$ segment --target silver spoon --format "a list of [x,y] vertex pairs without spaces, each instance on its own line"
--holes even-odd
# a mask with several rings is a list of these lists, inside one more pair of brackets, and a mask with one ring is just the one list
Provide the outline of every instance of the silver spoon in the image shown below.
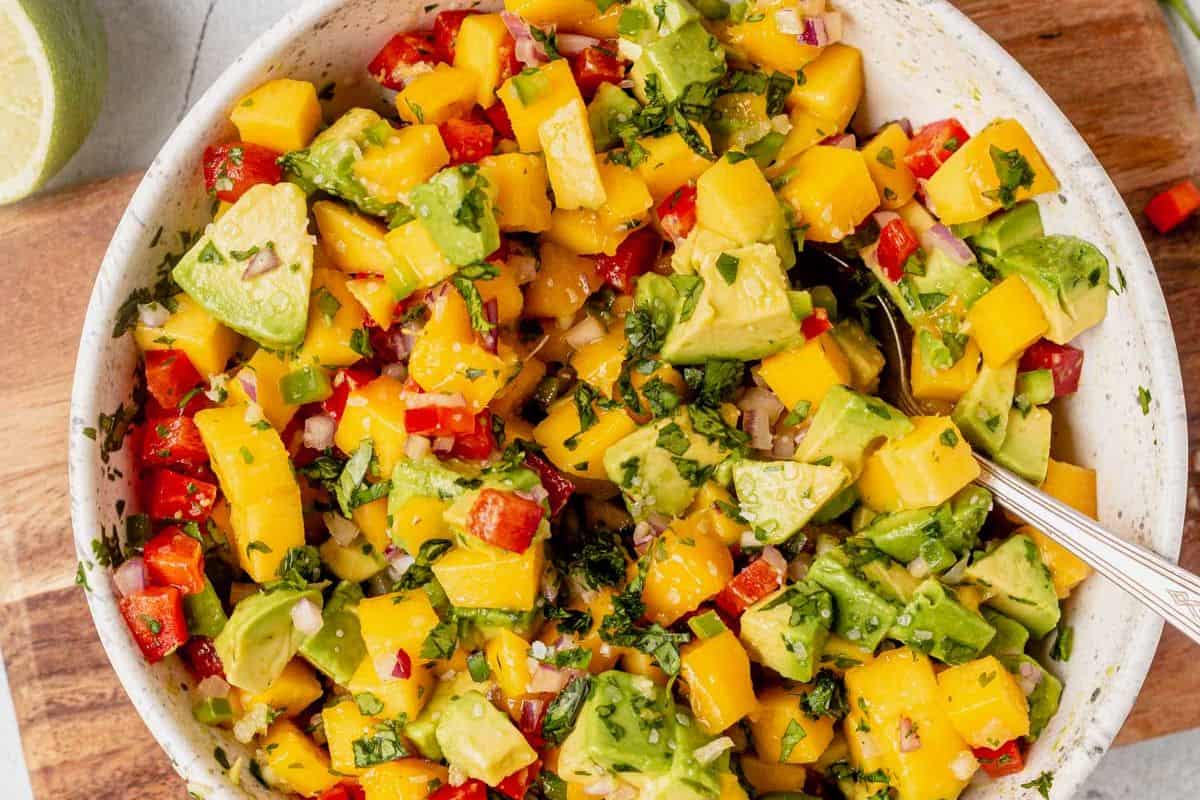
[[[1200,578],[1145,547],[1124,540],[1084,514],[1046,494],[1009,471],[975,452],[982,473],[975,482],[989,490],[1000,507],[1027,522],[1076,555],[1135,599],[1200,645]],[[910,416],[929,413],[912,394],[905,340],[905,326],[888,300],[878,296],[875,331],[883,349],[889,373],[881,388],[885,398]],[[844,274],[855,269],[830,252],[818,251]]]

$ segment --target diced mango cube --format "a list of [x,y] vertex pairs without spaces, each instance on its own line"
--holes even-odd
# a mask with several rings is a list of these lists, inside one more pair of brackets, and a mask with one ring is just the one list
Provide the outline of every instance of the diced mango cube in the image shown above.
[[596,4],[590,0],[506,0],[505,8],[530,23],[537,25],[556,25],[564,27],[576,26],[595,19],[599,16]]
[[1028,735],[1030,730],[1028,704],[1021,688],[1012,674],[993,655],[943,670],[937,678],[949,718],[958,734],[971,746],[996,749],[1008,741]]
[[918,337],[914,335],[912,350],[911,386],[914,397],[920,400],[940,400],[957,402],[974,383],[979,368],[980,350],[974,339],[969,339],[959,360],[947,369],[939,369],[925,363]]
[[[814,146],[840,131],[835,122],[818,116],[798,106],[789,113],[790,128],[776,158],[776,165],[782,165]],[[772,176],[782,170],[776,168],[771,170]]]
[[379,553],[383,553],[391,543],[389,532],[387,498],[385,497],[357,507],[352,511],[352,519],[367,541]]
[[584,381],[611,399],[616,382],[619,377],[628,346],[623,327],[618,321],[612,325],[609,331],[602,337],[585,345],[576,351],[571,361],[571,366],[576,370],[579,380]]
[[436,497],[414,496],[404,501],[402,505],[392,513],[393,519],[392,536],[396,543],[408,553],[415,556],[423,543],[432,539],[452,539],[451,532],[444,518],[445,502]]
[[[260,348],[238,371],[226,384],[229,404],[249,404],[254,401],[261,408],[263,416],[274,428],[282,433],[299,407],[283,400],[280,381],[295,368],[295,364],[264,348]],[[256,400],[252,401],[247,393],[246,383],[254,387]]]
[[297,356],[300,365],[315,364],[325,367],[349,366],[362,359],[362,355],[352,346],[355,336],[365,335],[366,313],[346,287],[347,275],[339,271],[318,268],[314,270],[312,296],[309,306],[309,318],[306,336]]
[[500,83],[503,65],[501,60],[510,36],[503,20],[498,13],[467,15],[460,27],[455,49],[454,66],[472,71],[477,79],[477,103],[484,108],[488,108],[496,102],[495,92]]
[[682,650],[680,672],[688,687],[692,710],[702,727],[710,734],[717,734],[747,715],[753,713],[758,706],[751,677],[749,657],[735,635],[727,629],[715,637],[694,641]]
[[323,695],[323,689],[312,669],[303,660],[293,659],[285,667],[282,673],[264,690],[256,694],[241,690],[242,704],[244,708],[250,709],[257,705],[264,705],[278,713],[282,717],[293,718]]
[[647,211],[651,208],[653,201],[643,178],[636,172],[628,167],[605,161],[599,164],[599,172],[606,199],[598,211],[602,225],[607,229],[632,228],[645,219]]
[[461,394],[475,413],[484,408],[504,383],[510,367],[500,356],[490,352],[477,342],[471,328],[470,318],[461,295],[456,291],[450,291],[438,300],[431,319],[415,342],[409,363],[409,376],[427,392]]
[[[571,475],[598,480],[606,480],[607,476],[603,464],[604,453],[614,444],[635,430],[638,425],[621,409],[606,410],[596,409],[597,419],[594,425],[581,432],[578,411],[572,398],[561,399],[551,407],[548,416],[534,428],[534,439],[543,449],[546,456],[555,466]],[[567,444],[573,441],[575,446],[571,448]]]
[[436,784],[440,786],[448,785],[448,771],[446,767],[431,761],[418,758],[405,758],[372,767],[361,775],[360,782],[366,796],[366,800],[423,800],[429,795],[430,787]]
[[819,145],[807,150],[786,166],[787,179],[779,194],[780,198],[791,206],[797,215],[796,223],[807,226],[806,237],[816,242],[836,243],[852,233],[880,204],[879,194],[861,152],[843,148]]
[[282,154],[306,147],[322,124],[322,113],[315,86],[311,82],[286,79],[277,79],[268,82],[238,101],[230,117],[242,141],[266,147]]
[[517,271],[506,263],[497,264],[499,274],[494,277],[476,280],[476,286],[484,302],[495,299],[497,307],[497,321],[499,325],[506,326],[516,322],[520,318],[524,303],[524,295],[522,287],[518,283]]
[[[695,180],[714,163],[692,149],[680,133],[673,132],[662,137],[644,137],[637,141],[645,152],[645,158],[634,167],[645,182],[655,202],[659,202],[680,186]],[[706,144],[710,144],[707,132],[700,128],[699,133]]]
[[922,508],[940,505],[979,476],[980,469],[970,446],[950,418],[937,416],[911,417],[914,429],[902,438],[890,441],[867,458],[858,485],[864,503],[872,509],[883,511]]
[[647,653],[631,648],[623,648],[620,665],[622,671],[650,679],[654,683],[659,686],[666,686],[671,678],[659,667],[655,658]]
[[967,316],[974,337],[978,342],[985,361],[989,366],[998,367],[1017,357],[1048,330],[1048,323],[1038,301],[1020,276],[1012,275],[994,286],[969,309]]
[[485,646],[485,658],[497,683],[508,699],[515,699],[526,693],[530,678],[529,657],[531,644],[508,629],[501,629]]
[[[1096,474],[1093,470],[1050,459],[1046,477],[1041,487],[1044,492],[1094,519],[1097,518],[1097,503]],[[1066,598],[1074,588],[1091,575],[1092,570],[1084,561],[1064,547],[1034,528],[1027,526],[1020,531],[1028,534],[1038,547],[1042,559],[1050,569],[1057,595],[1061,598]]]
[[360,602],[358,611],[362,635],[370,661],[379,660],[387,664],[393,664],[398,649],[405,649],[416,663],[422,645],[429,633],[440,621],[425,591],[398,592],[367,598]]
[[[670,625],[718,593],[733,577],[733,563],[729,550],[719,539],[705,534],[681,521],[677,521],[656,539],[653,549],[653,557],[647,572],[642,596],[646,606],[646,618],[664,625]],[[686,529],[686,533],[678,531],[681,526]]]
[[537,600],[544,561],[544,547],[536,542],[522,554],[513,553],[496,548],[478,549],[454,548],[434,564],[433,570],[451,602],[455,607],[490,608],[518,611],[530,611]]
[[405,715],[410,721],[419,714],[432,693],[436,679],[434,674],[427,662],[419,660],[420,646],[419,642],[414,649],[404,648],[412,660],[410,674],[408,678],[381,677],[378,670],[383,667],[385,676],[390,676],[390,665],[394,665],[396,656],[394,651],[390,656],[381,656],[378,660],[368,657],[361,662],[351,678],[347,688],[354,695],[368,693],[380,701],[382,707],[379,716],[386,719],[393,719]]
[[569,210],[581,208],[600,210],[606,201],[606,192],[601,176],[585,105],[581,98],[573,98],[550,114],[538,125],[538,141],[545,156],[547,172],[557,207]]
[[849,385],[851,378],[850,368],[846,356],[832,336],[824,333],[800,346],[769,356],[760,363],[759,375],[779,398],[786,408],[793,409],[803,400],[811,404],[810,413],[814,413],[830,388],[836,385]]
[[291,721],[281,720],[273,724],[260,743],[259,759],[273,777],[276,787],[308,797],[316,796],[340,783],[341,777],[331,772],[329,759],[324,750]]
[[733,50],[756,64],[767,68],[793,73],[802,69],[821,54],[821,48],[800,43],[798,36],[780,31],[775,12],[793,4],[778,2],[756,7],[756,13],[746,21],[729,26],[726,30],[724,39],[731,45]]
[[546,231],[550,227],[552,208],[548,193],[550,185],[545,163],[541,157],[535,154],[507,153],[486,157],[480,161],[480,174],[496,187],[496,211],[498,224],[502,231],[525,231],[535,233]]
[[[508,114],[521,151],[529,153],[539,152],[542,148],[538,131],[544,121],[573,100],[577,100],[582,104],[582,98],[567,59],[557,59],[537,68],[535,72],[526,71],[505,81],[497,93]],[[525,17],[528,22],[538,24],[533,18]]]
[[800,792],[804,789],[807,773],[806,767],[800,765],[782,764],[745,754],[740,758],[740,765],[744,776],[755,791],[755,796],[759,797],[774,792]]
[[600,213],[587,209],[568,210],[564,209],[553,209],[550,228],[543,234],[545,241],[557,244],[569,251],[578,254],[614,254],[621,243],[628,234],[623,228],[615,229],[608,228],[603,224]]
[[782,222],[780,206],[774,192],[754,160],[746,159],[733,163],[722,157],[697,179],[696,216],[698,225],[724,236],[742,246],[767,239]]
[[227,363],[237,350],[241,339],[240,335],[220,323],[202,307],[185,294],[174,296],[175,310],[162,327],[149,327],[139,321],[134,330],[135,341],[143,352],[154,350],[181,349],[200,373],[207,376],[223,372]]
[[396,308],[396,300],[386,281],[381,278],[369,277],[348,280],[346,284],[347,291],[359,302],[375,326],[385,330],[391,328]]
[[[834,738],[834,722],[832,718],[823,716],[814,720],[805,713],[801,706],[802,699],[812,687],[802,685],[790,690],[779,687],[764,690],[758,699],[759,709],[750,716],[750,726],[757,754],[767,761],[788,764],[810,764],[816,762]],[[784,752],[785,741],[789,750]],[[803,735],[796,732],[798,726]]]
[[694,523],[705,532],[715,536],[729,547],[740,542],[742,534],[750,530],[749,526],[728,516],[722,507],[727,508],[735,507],[736,503],[731,494],[724,486],[715,481],[709,481],[699,489],[689,510],[688,521]]
[[519,360],[520,369],[496,395],[489,404],[492,411],[504,418],[509,418],[515,415],[532,395],[541,379],[545,376],[547,369],[545,362],[536,357],[524,357]]
[[394,378],[382,376],[349,392],[344,411],[335,433],[334,443],[345,453],[352,454],[364,440],[370,439],[384,478],[390,476],[395,465],[403,458],[407,432],[404,425],[404,407],[401,397],[404,385]]
[[409,191],[427,180],[449,163],[449,155],[437,126],[433,124],[416,124],[392,131],[381,145],[368,146],[360,159],[353,163],[353,173],[370,195],[388,203],[406,200]]
[[353,698],[344,696],[340,701],[325,707],[321,713],[323,728],[327,742],[331,765],[335,771],[349,775],[358,775],[365,770],[356,765],[354,754],[354,741],[369,736],[381,719],[375,717],[363,715]]
[[603,282],[598,272],[595,259],[580,256],[552,242],[543,242],[540,248],[540,267],[534,279],[525,289],[525,313],[531,316],[561,318],[573,316],[584,304],[589,296],[599,289]]
[[433,71],[419,75],[410,82],[395,98],[400,118],[411,124],[439,125],[448,120],[466,114],[476,102],[478,94],[478,78],[473,70],[438,63]]
[[846,44],[838,43],[826,47],[817,58],[803,67],[804,81],[797,81],[786,102],[789,109],[802,108],[819,117],[834,122],[838,131],[845,129],[849,124],[862,98],[865,83],[862,53],[856,48]]
[[387,246],[398,268],[388,274],[389,283],[396,299],[402,299],[418,289],[431,287],[453,275],[458,269],[446,258],[422,221],[414,219],[389,232],[386,237]]
[[909,203],[915,195],[917,184],[916,179],[905,163],[904,158],[910,139],[899,123],[891,123],[885,127],[863,147],[862,151],[869,171],[881,198],[883,207],[894,210]]

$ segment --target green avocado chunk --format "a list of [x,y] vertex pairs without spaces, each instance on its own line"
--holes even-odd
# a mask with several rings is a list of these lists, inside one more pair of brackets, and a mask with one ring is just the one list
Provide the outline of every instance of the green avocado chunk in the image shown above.
[[1107,258],[1092,244],[1072,236],[1052,235],[1025,242],[1011,249],[996,261],[995,267],[1003,276],[1018,275],[1023,278],[1039,302],[1049,324],[1046,338],[1058,344],[1065,344],[1104,319],[1107,309],[1109,266]]
[[806,683],[815,675],[833,619],[832,600],[829,593],[815,584],[804,580],[790,585],[756,603],[745,611],[740,620],[740,638],[752,659],[774,670],[784,677]]
[[228,623],[228,617],[216,592],[210,581],[206,577],[204,589],[200,592],[184,596],[183,601],[185,618],[189,635],[215,638]]
[[682,98],[692,85],[707,84],[722,77],[726,69],[725,49],[698,21],[691,21],[669,34],[646,45],[635,62],[630,73],[636,95],[645,103],[662,101],[673,102]]
[[828,458],[846,468],[852,478],[861,473],[867,451],[879,441],[901,438],[913,429],[913,425],[902,412],[877,398],[865,395],[844,386],[831,387],[811,421],[811,425],[797,449],[794,459],[812,464]]
[[1052,428],[1052,414],[1047,409],[1034,406],[1024,413],[1016,409],[1010,410],[1004,442],[995,455],[996,462],[1035,484],[1041,484],[1045,479],[1048,468]]
[[481,692],[471,690],[450,701],[443,712],[436,728],[436,740],[446,762],[469,777],[481,780],[491,786],[498,785],[505,777],[537,760],[537,754],[507,715],[498,710]]
[[1053,373],[1048,369],[1039,369],[1017,374],[1016,393],[1014,400],[1014,405],[1021,410],[1027,410],[1034,405],[1045,405],[1054,399],[1055,394],[1053,378]]
[[992,265],[1009,251],[1027,241],[1043,237],[1044,231],[1040,210],[1035,201],[1024,201],[1011,209],[989,220],[976,232],[969,236],[969,240],[983,263]]
[[645,24],[633,25],[627,21],[626,28],[629,32],[628,36],[622,33],[623,37],[641,43],[648,43],[673,33],[693,21],[700,19],[700,12],[687,0],[632,0],[627,7],[641,12],[644,16],[634,18],[640,23],[643,19]]
[[984,603],[1024,625],[1037,638],[1043,637],[1057,625],[1062,613],[1049,570],[1041,558],[1037,546],[1028,536],[1016,534],[970,565],[966,571],[966,578],[987,590],[991,595]]
[[876,263],[869,266],[893,302],[901,312],[910,325],[920,321],[926,314],[942,305],[948,297],[959,297],[968,308],[991,288],[991,284],[975,263],[958,264],[940,250],[935,250],[928,255],[923,267],[923,274],[907,274],[899,281],[890,280]]
[[975,658],[995,636],[996,631],[983,616],[959,603],[952,590],[944,586],[935,579],[928,579],[919,586],[912,600],[902,611],[889,635],[920,651],[949,664],[960,664]]
[[596,150],[601,153],[623,142],[619,132],[621,127],[630,123],[640,107],[636,100],[619,87],[607,82],[599,86],[594,97],[588,107],[588,119]]
[[767,544],[778,544],[790,538],[812,519],[818,511],[847,485],[850,476],[839,463],[825,466],[786,461],[764,461],[740,460],[733,465],[732,476],[742,515],[755,532],[756,538]]
[[298,651],[306,636],[295,628],[291,615],[292,608],[303,599],[322,606],[322,594],[313,588],[303,591],[289,588],[280,588],[269,592],[260,592],[246,597],[237,604],[227,624],[214,641],[216,650],[224,666],[227,680],[231,684],[252,693],[262,692],[275,680]]
[[[904,605],[912,601],[920,584],[919,580],[915,577],[902,565],[888,558],[880,557],[862,564],[858,569],[861,575],[876,593],[895,604]],[[850,539],[846,546],[851,548],[858,540]]]
[[993,609],[984,607],[981,611],[984,617],[996,630],[996,634],[983,653],[999,657],[1023,655],[1030,636],[1029,632],[1023,625]]
[[344,581],[336,586],[323,610],[323,624],[321,629],[302,643],[299,652],[311,665],[341,686],[347,685],[366,654],[366,650],[357,613],[357,605],[363,598],[362,589],[355,583]]
[[1017,680],[1022,683],[1037,681],[1032,692],[1028,695],[1030,728],[1029,739],[1036,742],[1050,720],[1058,710],[1064,685],[1057,677],[1030,656],[1022,654],[999,657],[999,659],[1007,670],[1016,676]]
[[416,187],[410,193],[412,211],[424,226],[447,260],[458,266],[464,266],[482,261],[500,246],[499,230],[494,211],[494,189],[473,164],[464,164],[442,170],[427,182]]
[[830,334],[839,345],[846,357],[850,369],[852,385],[863,388],[869,395],[877,389],[879,377],[886,363],[878,344],[865,330],[857,320],[845,319],[840,321],[831,329]]
[[984,361],[972,385],[958,402],[952,413],[952,419],[969,442],[992,457],[1000,450],[1006,435],[1010,410],[1014,401],[1017,370],[1017,360],[1015,359],[997,368],[991,367]]
[[405,737],[412,742],[423,757],[433,760],[442,760],[444,756],[441,748],[438,744],[436,734],[438,724],[451,702],[469,692],[476,692],[487,696],[496,685],[491,678],[477,683],[466,670],[436,684],[430,698],[417,717],[406,725],[404,731]]
[[860,552],[856,547],[853,552],[854,556],[844,547],[827,551],[815,559],[807,575],[807,580],[816,583],[832,595],[834,602],[834,617],[833,632],[861,646],[872,650],[877,647],[894,624],[900,608],[880,594],[856,567],[884,557],[877,551]]
[[859,534],[871,540],[874,546],[888,555],[907,564],[919,557],[923,559],[931,572],[940,573],[948,569],[976,543],[978,533],[992,507],[991,493],[981,487],[967,486],[945,503],[936,507],[877,514],[859,530]]
[[301,345],[307,328],[309,296],[313,271],[314,244],[308,232],[308,210],[304,193],[292,183],[262,184],[252,187],[216,223],[210,224],[203,235],[174,268],[171,276],[187,294],[219,321],[266,347],[287,350]]

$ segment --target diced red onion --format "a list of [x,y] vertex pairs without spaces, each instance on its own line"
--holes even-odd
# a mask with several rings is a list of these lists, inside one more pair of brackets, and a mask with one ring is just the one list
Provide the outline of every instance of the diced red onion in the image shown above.
[[792,36],[797,36],[802,33],[804,27],[797,9],[793,7],[777,10],[774,14],[775,23],[780,33]]
[[398,328],[389,334],[388,340],[398,360],[399,359],[405,359],[411,354],[416,338],[413,333],[403,328]]
[[706,765],[711,763],[717,759],[727,751],[733,749],[734,743],[730,737],[726,736],[722,736],[694,750],[692,754],[694,759],[701,765]]
[[228,395],[226,387],[228,380],[228,375],[225,373],[219,373],[209,376],[209,388],[205,390],[204,395],[211,401],[215,403],[220,403],[224,401]]
[[514,491],[515,495],[539,504],[548,499],[549,493],[540,484],[527,491]]
[[899,723],[899,751],[903,753],[909,753],[917,751],[921,748],[921,741],[916,728],[909,717],[901,716]]
[[402,577],[415,562],[415,558],[401,549],[390,546],[384,553],[389,565],[388,570],[390,575],[398,580]]
[[500,13],[502,20],[515,42],[515,54],[518,60],[527,66],[536,66],[546,63],[549,59],[544,47],[533,36],[531,32],[531,26],[516,14],[505,11]]
[[254,403],[258,403],[257,392],[257,377],[255,372],[249,369],[242,368],[237,374],[238,381],[250,401]]
[[834,147],[843,149],[854,150],[857,146],[857,137],[852,133],[833,134],[821,141],[822,146]]
[[406,409],[416,409],[429,407],[452,408],[461,408],[466,406],[466,401],[462,393],[430,393],[404,392],[401,398]]
[[646,521],[656,533],[661,533],[670,525],[671,519],[662,513],[656,512],[652,512],[647,515]]
[[217,675],[210,675],[201,680],[197,686],[197,692],[199,696],[205,699],[218,698],[225,698],[229,696],[231,688],[229,683]]
[[944,583],[951,585],[958,585],[964,580],[966,571],[969,561],[969,554],[966,555],[940,576],[940,580]]
[[642,521],[635,524],[633,535],[633,543],[636,550],[641,554],[658,535],[647,521]]
[[489,352],[493,354],[497,352],[498,344],[498,322],[499,318],[498,309],[498,302],[496,298],[491,298],[484,303],[483,308],[485,317],[490,324],[490,329],[481,335],[484,347]]
[[537,261],[534,257],[527,255],[511,255],[507,261],[510,268],[514,270],[516,281],[519,285],[524,285],[533,281],[537,274]]
[[166,324],[170,317],[170,311],[160,303],[156,302],[152,302],[148,304],[139,304],[137,307],[139,321],[144,325],[151,328],[159,328]]
[[737,407],[744,412],[754,411],[761,412],[769,426],[773,426],[778,419],[786,410],[784,405],[773,392],[768,389],[760,387],[753,387],[744,392],[737,402]]
[[786,559],[778,549],[769,545],[764,547],[761,556],[764,561],[778,574],[782,576],[786,573],[788,565]]
[[399,362],[395,362],[385,365],[381,370],[381,375],[402,382],[407,378],[408,372],[408,368],[406,364]]
[[556,694],[562,691],[569,679],[569,675],[564,671],[541,662],[536,662],[537,666],[532,672],[528,686],[528,693],[545,693]]
[[299,601],[293,605],[290,614],[293,624],[298,631],[309,636],[316,634],[321,628],[323,624],[321,609],[311,601],[306,598]]
[[931,569],[929,563],[921,556],[919,555],[908,564],[907,569],[912,576],[918,579],[923,579],[929,576]]
[[141,557],[133,557],[126,561],[114,571],[113,576],[114,585],[119,593],[123,596],[128,596],[143,590],[146,585],[146,581],[144,561]]
[[586,345],[603,338],[606,332],[604,327],[600,321],[588,314],[564,335],[564,339],[573,349],[578,350]]
[[595,47],[602,44],[601,40],[590,36],[575,34],[559,33],[556,37],[556,44],[558,52],[564,55],[572,55],[577,54],[590,47]]
[[408,459],[415,461],[421,460],[427,456],[431,449],[431,443],[429,438],[420,435],[410,434],[405,441],[405,454]]
[[890,211],[879,211],[872,214],[873,218],[881,231],[884,228],[894,220],[901,219],[897,213]]
[[840,12],[827,12],[817,15],[807,16],[802,19],[802,30],[796,34],[798,40],[803,44],[819,47],[823,47],[841,41],[843,34],[843,20]]
[[771,450],[773,456],[780,459],[791,459],[794,455],[797,449],[795,435],[789,432],[775,436]]
[[449,453],[453,448],[455,441],[454,437],[438,437],[434,439],[432,448],[435,453]]
[[741,427],[750,437],[750,446],[756,450],[770,450],[773,446],[773,441],[770,422],[765,412],[759,409],[749,409],[742,414]]
[[894,122],[901,127],[901,128],[910,139],[913,135],[914,131],[910,118],[905,117],[895,120]]
[[397,650],[395,658],[395,663],[390,674],[393,678],[406,679],[410,678],[412,674],[412,660],[408,653],[402,648]]
[[322,517],[332,538],[340,545],[344,547],[349,546],[360,533],[359,528],[350,520],[335,512],[325,512]]
[[953,234],[948,227],[940,223],[920,234],[921,246],[928,252],[940,251],[950,259],[956,266],[963,266],[975,262],[975,255],[964,241]]
[[248,263],[242,275],[242,280],[247,280],[270,272],[282,266],[282,262],[273,246],[267,246],[258,250]]
[[800,554],[788,564],[787,574],[789,578],[796,581],[802,580],[806,577],[812,562],[811,557],[807,554]]
[[1036,689],[1041,682],[1043,677],[1043,672],[1042,668],[1028,661],[1022,661],[1019,667],[1017,681],[1026,697],[1029,697]]
[[305,447],[315,450],[324,450],[332,446],[336,429],[336,424],[331,415],[325,414],[319,414],[305,419],[303,434],[303,443]]

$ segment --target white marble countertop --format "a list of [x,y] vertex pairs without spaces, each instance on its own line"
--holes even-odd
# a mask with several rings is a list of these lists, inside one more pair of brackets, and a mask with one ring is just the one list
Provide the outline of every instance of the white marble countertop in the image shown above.
[[[229,62],[298,0],[96,0],[105,18],[109,37],[110,87],[101,118],[85,146],[50,185],[49,190],[146,167],[182,116]],[[1125,800],[1132,797],[1158,800],[1192,800],[1200,783],[1200,729],[1110,752],[1081,795],[1079,800]],[[0,658],[0,796],[6,800],[26,800],[31,797],[3,665]],[[1172,30],[1189,63],[1189,69],[1200,98],[1200,45],[1180,23],[1172,21]],[[1188,0],[1200,16],[1200,0]]]

